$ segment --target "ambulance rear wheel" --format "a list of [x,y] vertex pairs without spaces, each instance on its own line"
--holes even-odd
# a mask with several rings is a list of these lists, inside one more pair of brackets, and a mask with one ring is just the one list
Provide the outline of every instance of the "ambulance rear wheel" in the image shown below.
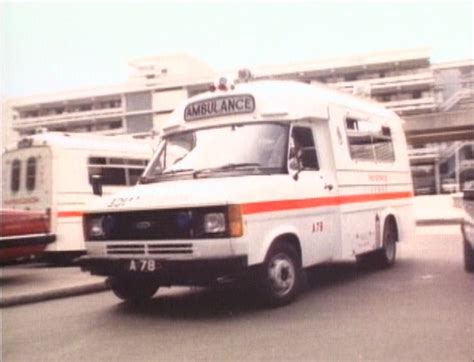
[[385,223],[383,231],[383,244],[382,248],[368,253],[356,256],[357,262],[362,269],[381,269],[388,268],[394,265],[396,258],[396,249],[397,235],[396,226],[391,222],[388,219]]
[[383,248],[375,252],[375,261],[376,267],[381,268],[387,268],[393,266],[395,262],[396,258],[396,250],[397,234],[395,225],[387,220],[385,223],[383,233]]
[[301,287],[302,273],[300,257],[294,247],[287,243],[279,242],[271,247],[266,257],[260,277],[260,282],[259,293],[266,305],[273,307],[281,306],[289,303],[295,299]]
[[155,281],[147,279],[143,279],[132,277],[110,277],[108,280],[109,285],[114,294],[119,298],[125,301],[129,301],[135,303],[143,302],[152,298],[159,288],[159,285]]

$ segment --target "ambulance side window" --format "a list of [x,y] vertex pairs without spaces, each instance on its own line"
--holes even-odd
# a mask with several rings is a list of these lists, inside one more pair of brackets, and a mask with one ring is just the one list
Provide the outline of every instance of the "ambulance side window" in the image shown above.
[[14,192],[18,192],[20,187],[21,169],[21,161],[17,159],[16,159],[12,162],[11,177],[11,191]]
[[388,127],[365,120],[348,117],[346,120],[346,131],[348,140],[350,156],[354,160],[377,162],[393,162],[395,157],[390,127]]
[[311,128],[305,127],[294,127],[292,130],[292,148],[290,151],[290,157],[296,157],[300,163],[301,169],[308,170],[319,170],[319,164],[316,152],[315,144],[313,134]]
[[26,187],[28,191],[31,191],[35,189],[36,179],[36,159],[35,157],[31,157],[27,160],[26,181]]

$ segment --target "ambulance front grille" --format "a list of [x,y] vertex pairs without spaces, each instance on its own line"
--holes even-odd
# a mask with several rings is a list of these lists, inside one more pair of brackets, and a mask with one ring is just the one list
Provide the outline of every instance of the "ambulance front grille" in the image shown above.
[[145,253],[145,245],[143,244],[122,244],[118,245],[107,245],[107,254],[112,255],[127,254],[140,255],[144,255]]
[[131,255],[153,255],[192,254],[193,252],[193,245],[190,243],[166,244],[133,244],[122,243],[116,244],[107,245],[107,255],[120,255],[124,254]]
[[188,243],[185,243],[181,244],[152,244],[148,245],[148,253],[151,254],[192,254],[193,250],[192,249],[192,244]]

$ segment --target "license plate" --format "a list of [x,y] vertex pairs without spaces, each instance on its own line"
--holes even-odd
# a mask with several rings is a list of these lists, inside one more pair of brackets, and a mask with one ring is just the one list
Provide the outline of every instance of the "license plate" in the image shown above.
[[130,271],[139,272],[150,273],[154,272],[162,268],[162,266],[160,262],[153,259],[133,259],[129,261],[128,270]]

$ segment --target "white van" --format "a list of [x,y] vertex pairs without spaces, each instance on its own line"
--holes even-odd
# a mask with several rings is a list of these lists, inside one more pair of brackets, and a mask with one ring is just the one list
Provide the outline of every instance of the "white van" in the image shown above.
[[190,99],[176,109],[163,133],[162,142],[137,186],[94,203],[84,215],[84,228],[88,255],[80,259],[83,269],[96,274],[110,276],[110,286],[117,296],[126,300],[149,299],[161,285],[201,285],[248,276],[258,281],[258,290],[269,304],[280,305],[290,302],[300,289],[302,269],[319,263],[354,257],[365,266],[389,267],[395,262],[397,242],[410,238],[414,225],[412,217],[413,188],[402,121],[397,115],[378,104],[319,86],[287,81],[264,81],[229,85],[222,78],[217,89]]
[[[52,132],[38,134],[21,139],[18,143],[8,146],[2,155],[2,209],[4,213],[13,215],[20,210],[29,210],[37,215],[42,213],[48,221],[47,230],[43,230],[48,236],[48,244],[45,250],[46,257],[53,261],[57,260],[64,261],[85,253],[85,249],[82,225],[82,215],[85,204],[97,197],[92,191],[92,184],[94,177],[100,177],[104,186],[104,194],[111,194],[136,183],[154,152],[152,148],[147,142],[136,140],[125,140],[118,137],[86,134],[73,134]],[[24,244],[22,237],[17,231],[14,241],[15,245]],[[12,245],[11,235],[7,241],[1,234],[0,246],[7,242]]]

